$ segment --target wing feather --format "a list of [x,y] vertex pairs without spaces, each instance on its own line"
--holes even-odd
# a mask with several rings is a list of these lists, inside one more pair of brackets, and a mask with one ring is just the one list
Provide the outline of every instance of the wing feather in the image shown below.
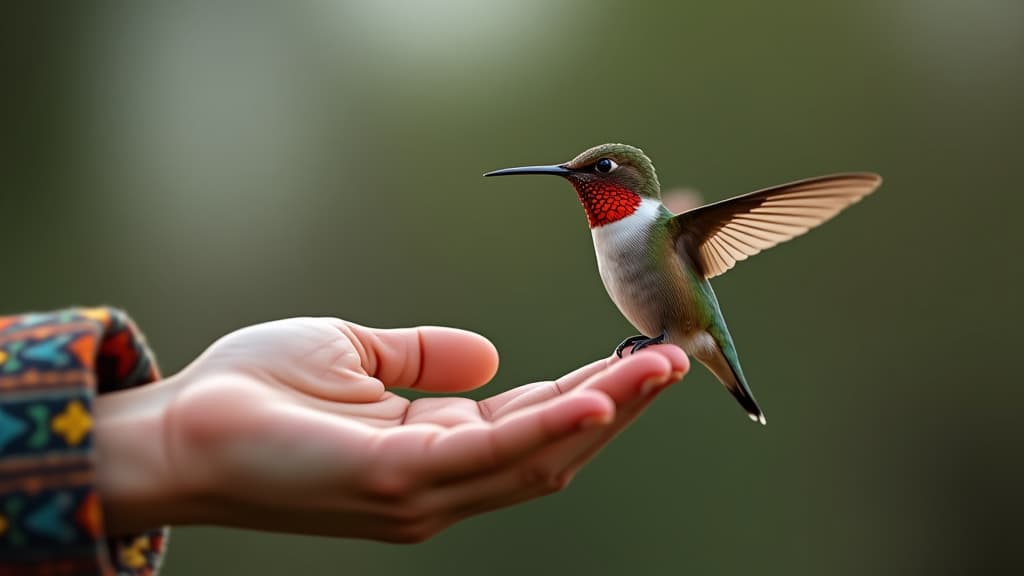
[[676,249],[683,252],[698,265],[706,279],[720,275],[733,267],[735,263],[802,234],[832,218],[844,209],[871,193],[882,183],[881,177],[871,173],[851,173],[825,176],[776,186],[695,209],[675,216]]

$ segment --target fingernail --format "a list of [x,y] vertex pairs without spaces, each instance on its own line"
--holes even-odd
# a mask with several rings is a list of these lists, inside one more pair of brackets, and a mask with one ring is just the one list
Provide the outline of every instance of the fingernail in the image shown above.
[[597,414],[585,417],[580,422],[579,427],[582,429],[587,429],[594,428],[606,425],[611,422],[611,414],[605,413],[603,414]]
[[645,396],[652,395],[669,383],[669,379],[665,376],[648,379],[642,384],[641,393]]
[[681,380],[682,378],[685,374],[685,372],[681,371],[673,371],[671,374],[671,381],[675,382]]

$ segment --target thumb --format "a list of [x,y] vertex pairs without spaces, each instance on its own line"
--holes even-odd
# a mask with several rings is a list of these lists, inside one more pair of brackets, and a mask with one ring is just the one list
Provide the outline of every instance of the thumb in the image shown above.
[[460,329],[430,326],[396,329],[376,329],[343,322],[353,336],[353,342],[359,351],[363,367],[367,374],[378,379],[388,388],[407,388],[433,392],[454,392],[474,389],[488,382],[496,373],[498,365],[498,353],[493,344],[481,335]]

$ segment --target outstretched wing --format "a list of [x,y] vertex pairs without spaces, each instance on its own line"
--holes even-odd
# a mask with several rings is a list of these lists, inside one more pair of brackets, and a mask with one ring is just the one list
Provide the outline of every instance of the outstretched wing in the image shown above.
[[874,191],[882,182],[880,175],[869,173],[850,173],[824,176],[776,186],[690,210],[674,217],[677,251],[686,253],[699,267],[705,278],[711,278],[720,275],[732,268],[736,262],[800,235],[833,217],[841,211]]

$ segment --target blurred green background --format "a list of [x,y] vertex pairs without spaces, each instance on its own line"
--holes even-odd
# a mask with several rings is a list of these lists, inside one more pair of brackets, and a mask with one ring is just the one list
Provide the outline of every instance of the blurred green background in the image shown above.
[[464,522],[419,546],[398,546],[209,528],[175,529],[164,575],[209,574],[935,574],[996,573],[1018,562],[1022,387],[1019,373],[1021,164],[1024,111],[1024,4],[1016,0],[914,0],[649,3],[437,0],[351,3],[321,0],[291,3],[171,2],[33,3],[4,11],[1,312],[107,303],[128,309],[147,334],[167,374],[180,369],[218,335],[250,323],[296,315],[335,315],[377,327],[441,323],[480,331],[499,345],[503,365],[489,392],[555,376],[608,353],[631,329],[608,299],[598,277],[585,218],[569,185],[544,178],[484,181],[481,172],[511,165],[559,162],[594,144],[615,140],[640,145],[654,158],[664,185],[696,187],[710,201],[793,179],[841,170],[875,170],[887,178],[882,190],[821,229],[742,264],[714,283],[748,375],[771,424],[751,426],[728,393],[699,365],[557,496]]

